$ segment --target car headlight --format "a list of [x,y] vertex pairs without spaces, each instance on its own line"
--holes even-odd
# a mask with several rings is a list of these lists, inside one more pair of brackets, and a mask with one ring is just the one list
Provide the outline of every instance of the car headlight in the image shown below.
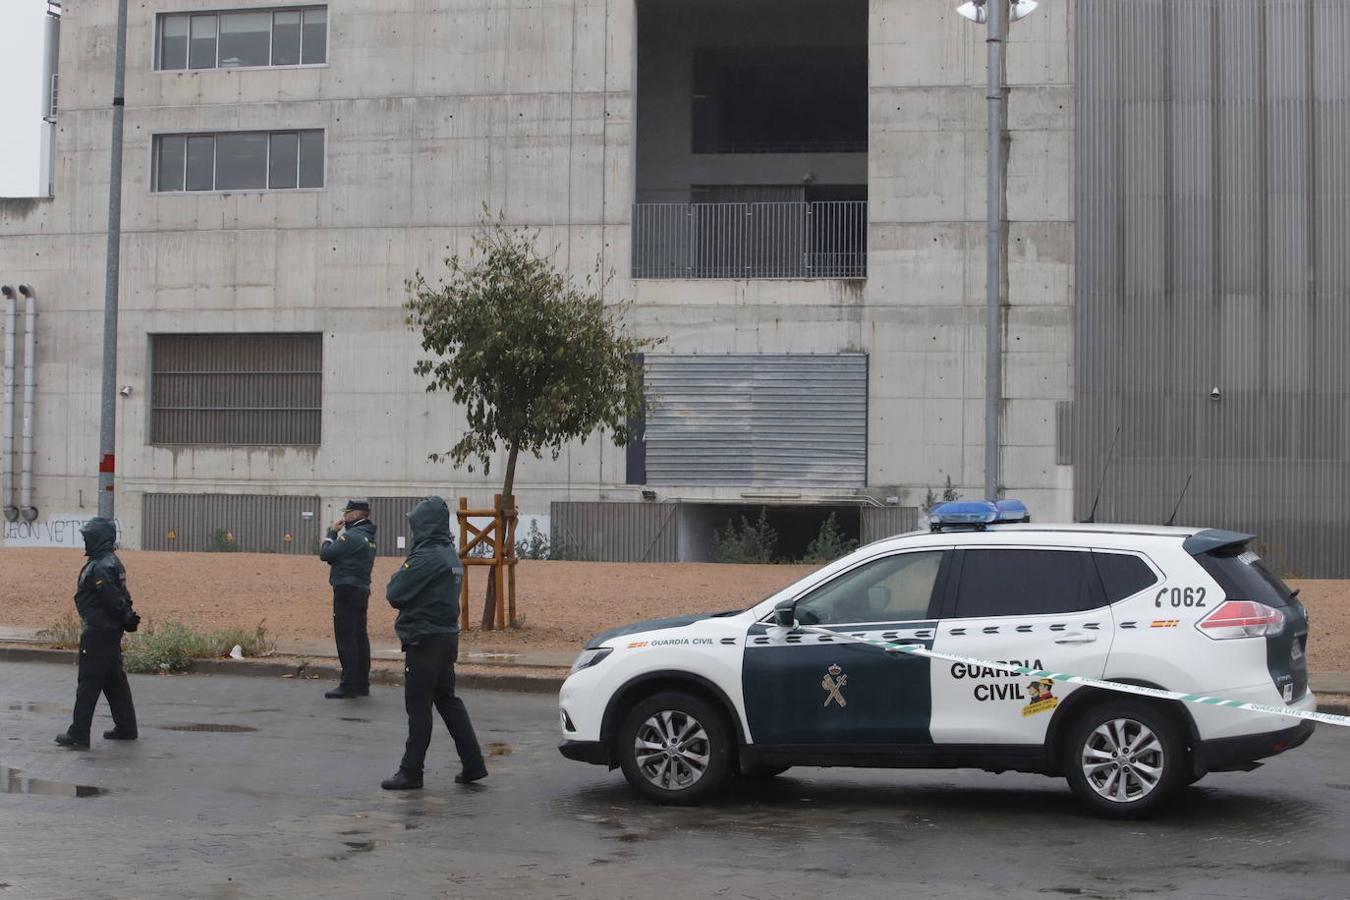
[[596,665],[613,652],[613,647],[602,647],[583,650],[573,664],[569,674],[573,674],[583,669]]

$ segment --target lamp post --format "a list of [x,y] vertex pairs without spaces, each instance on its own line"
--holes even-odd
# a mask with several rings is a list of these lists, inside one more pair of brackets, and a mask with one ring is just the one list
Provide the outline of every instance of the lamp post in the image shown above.
[[123,122],[127,13],[127,0],[118,0],[116,24],[110,156],[109,198],[106,260],[98,486],[98,515],[111,519],[115,516],[114,499],[117,349],[120,258],[121,193],[123,154]]
[[1004,133],[1006,129],[1005,48],[1009,24],[1030,14],[1039,4],[1034,0],[992,0],[968,0],[956,9],[961,16],[987,27],[987,58],[988,144],[987,164],[986,329],[985,424],[985,495],[988,500],[997,500],[1000,457],[1000,410],[1002,387],[1001,287],[1003,272],[1003,208],[1005,192]]

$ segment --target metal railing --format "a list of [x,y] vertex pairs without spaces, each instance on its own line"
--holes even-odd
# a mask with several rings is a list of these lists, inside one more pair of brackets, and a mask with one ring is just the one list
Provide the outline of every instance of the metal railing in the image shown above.
[[632,277],[658,279],[716,278],[725,279],[766,278],[801,279],[832,278],[862,278],[866,276],[867,201],[821,201],[813,202],[638,203],[633,206]]

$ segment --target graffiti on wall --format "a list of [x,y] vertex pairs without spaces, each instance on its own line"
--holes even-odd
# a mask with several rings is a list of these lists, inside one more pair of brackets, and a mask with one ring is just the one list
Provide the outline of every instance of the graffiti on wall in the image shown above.
[[[19,547],[66,547],[82,549],[84,545],[79,529],[95,515],[87,513],[70,513],[47,516],[33,523],[21,522],[0,522],[0,541],[4,546]],[[122,536],[122,522],[118,519],[114,519],[120,543]]]

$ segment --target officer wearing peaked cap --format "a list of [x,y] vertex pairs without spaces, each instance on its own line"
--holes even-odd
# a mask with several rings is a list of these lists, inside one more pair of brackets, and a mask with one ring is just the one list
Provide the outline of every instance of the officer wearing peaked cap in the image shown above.
[[352,499],[343,508],[343,517],[328,530],[320,548],[320,558],[331,566],[329,582],[333,589],[333,616],[335,640],[341,668],[341,677],[338,687],[325,693],[328,699],[347,699],[369,695],[370,653],[367,620],[371,575],[376,554],[376,526],[369,519],[370,507],[368,501]]

